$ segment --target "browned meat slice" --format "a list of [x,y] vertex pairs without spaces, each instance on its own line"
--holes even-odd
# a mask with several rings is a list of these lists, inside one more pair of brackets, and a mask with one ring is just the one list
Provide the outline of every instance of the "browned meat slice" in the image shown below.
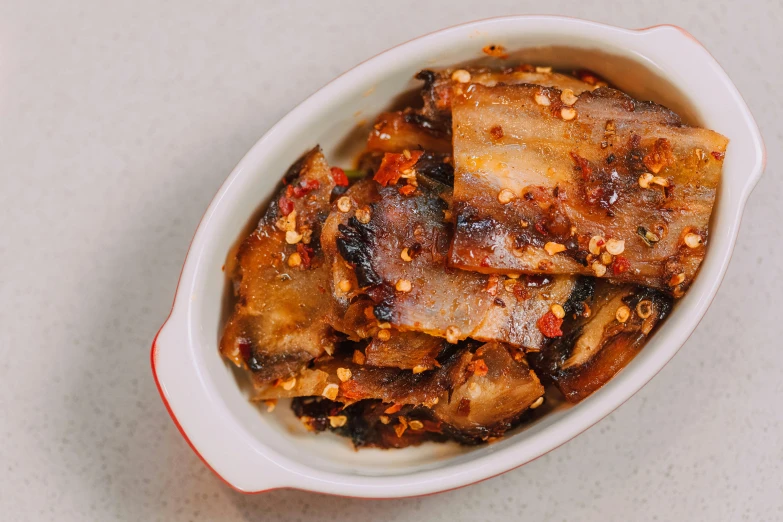
[[524,65],[519,67],[500,71],[487,68],[467,68],[456,70],[452,68],[438,71],[425,70],[418,73],[417,78],[426,82],[421,93],[424,100],[424,108],[420,111],[428,120],[437,122],[448,119],[451,115],[451,104],[455,95],[454,86],[469,82],[490,87],[497,85],[507,85],[532,84],[561,89],[568,89],[575,94],[594,89],[596,84],[587,83],[571,76],[540,68],[538,73],[535,67]]
[[[381,323],[389,323],[398,330],[422,332],[454,342],[469,337],[482,341],[502,341],[532,349],[540,347],[545,338],[536,324],[554,303],[565,303],[573,286],[572,277],[557,277],[537,282],[515,280],[452,269],[446,266],[452,227],[447,218],[451,193],[449,188],[422,175],[408,175],[405,185],[375,186],[360,190],[366,199],[353,199],[348,212],[332,214],[327,225],[331,234],[336,224],[338,232],[334,247],[341,254],[335,264],[334,280],[344,282],[344,288],[355,289],[369,297],[374,307],[374,319]],[[345,261],[351,264],[354,274],[347,274]],[[407,187],[414,187],[410,195],[401,194]],[[352,317],[367,317],[355,312]],[[345,296],[346,308],[351,296]],[[352,188],[346,196],[353,197]]]
[[505,431],[514,426],[524,412],[532,405],[536,407],[541,404],[544,390],[534,372],[530,370],[521,352],[517,352],[516,357],[512,357],[506,347],[499,343],[488,343],[478,349],[469,367],[473,372],[466,382],[454,391],[449,401],[441,401],[433,407],[434,418],[444,423],[444,432],[464,443],[479,442],[502,435]]
[[542,378],[553,381],[570,402],[578,402],[602,386],[631,361],[644,345],[655,326],[668,315],[672,305],[671,298],[655,290],[625,285],[616,286],[599,280],[593,292],[584,292],[579,299],[572,299],[566,308],[572,314],[563,326],[564,335],[538,353],[530,356],[531,364]]
[[472,358],[472,354],[466,347],[458,348],[454,347],[451,352],[442,357],[438,368],[418,373],[402,369],[362,365],[350,356],[327,357],[314,363],[313,368],[304,369],[296,376],[264,386],[258,384],[255,400],[264,400],[288,397],[323,396],[341,403],[349,404],[367,399],[377,399],[396,406],[411,405],[421,405],[430,406],[446,399],[453,389],[463,383],[466,376],[466,369]]
[[[370,179],[363,179],[351,186],[347,192],[333,203],[331,212],[324,223],[320,240],[325,259],[330,269],[329,286],[333,299],[328,314],[328,321],[337,331],[347,334],[350,339],[357,341],[372,336],[378,331],[377,322],[371,314],[373,304],[368,297],[361,295],[356,276],[366,277],[362,271],[362,266],[355,268],[348,265],[338,252],[337,240],[340,234],[338,228],[344,223],[359,209],[365,209],[371,203],[378,199],[377,184]],[[376,326],[373,331],[372,326]]]
[[[416,332],[400,332],[389,329],[379,331],[365,349],[366,364],[371,366],[392,367],[420,372],[437,367],[437,357],[447,344],[443,339]],[[380,334],[385,330],[388,334]],[[384,336],[388,335],[388,339]]]
[[455,160],[454,198],[457,222],[450,262],[456,267],[490,273],[590,274],[667,290],[678,296],[687,289],[704,255],[709,222],[728,139],[710,130],[685,126],[674,113],[656,104],[640,102],[607,87],[569,97],[557,89],[527,85],[487,87],[475,84],[462,86],[452,102]]
[[310,397],[295,399],[292,405],[294,412],[309,429],[318,432],[329,429],[340,435],[350,438],[356,447],[401,448],[429,441],[443,442],[448,438],[441,433],[441,423],[431,420],[429,410],[420,407],[404,406],[398,412],[386,413],[390,405],[376,401],[362,401],[344,408],[342,404],[324,398]]
[[413,150],[425,150],[436,153],[450,154],[452,149],[450,133],[451,129],[449,125],[436,124],[419,114],[410,110],[394,112],[387,112],[380,114],[369,136],[367,144],[367,150],[373,152],[401,152],[406,149]]
[[451,141],[451,125],[447,122],[434,122],[409,108],[404,111],[383,113],[378,118],[374,127],[369,136],[366,149],[359,159],[359,169],[372,175],[377,171],[385,153],[402,153],[406,151],[424,151],[415,164],[416,170],[453,187],[453,167],[451,163],[452,146]]
[[325,264],[318,240],[321,225],[329,209],[330,196],[335,185],[325,158],[317,147],[294,165],[286,178],[287,185],[273,200],[256,230],[242,242],[237,254],[234,273],[237,302],[234,312],[225,327],[220,346],[221,353],[239,366],[251,369],[257,382],[268,382],[295,374],[313,358],[333,350],[334,334],[324,318],[331,306],[329,287],[330,266]]

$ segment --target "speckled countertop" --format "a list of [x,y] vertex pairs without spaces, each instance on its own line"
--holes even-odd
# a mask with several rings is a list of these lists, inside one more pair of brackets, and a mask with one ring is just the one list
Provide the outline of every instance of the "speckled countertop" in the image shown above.
[[[779,329],[783,290],[783,151],[780,51],[783,46],[783,5],[778,1],[545,2],[455,1],[188,2],[181,0],[31,2],[0,0],[0,384],[0,519],[9,521],[208,520],[559,520],[783,520],[783,346]],[[613,414],[570,443],[517,470],[465,489],[424,498],[379,502],[335,498],[284,490],[248,497],[230,490],[206,469],[181,438],[160,401],[149,368],[149,343],[168,312],[187,245],[206,205],[235,163],[276,120],[332,77],[391,45],[454,23],[497,15],[543,11],[582,17],[633,28],[671,22],[685,27],[708,47],[744,94],[763,132],[769,155],[767,172],[750,199],[731,266],[716,299],[699,328],[675,358],[651,383]]]

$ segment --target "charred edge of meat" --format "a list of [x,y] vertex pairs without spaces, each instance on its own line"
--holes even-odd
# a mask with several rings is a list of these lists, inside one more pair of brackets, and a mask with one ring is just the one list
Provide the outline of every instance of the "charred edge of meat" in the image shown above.
[[456,208],[456,230],[459,230],[462,237],[487,237],[504,225],[493,218],[478,216],[475,208],[465,204],[457,202]]
[[667,124],[676,127],[684,126],[680,116],[670,109],[664,106],[651,101],[640,101],[621,91],[610,87],[599,87],[598,89],[584,93],[587,96],[602,99],[611,99],[618,102],[629,112],[654,112],[659,113],[664,116]]
[[673,307],[673,302],[670,296],[662,292],[652,288],[641,287],[632,294],[623,298],[623,302],[633,310],[642,300],[650,300],[655,304],[658,320],[657,325],[669,315]]
[[365,151],[359,156],[357,170],[364,172],[366,177],[373,177],[377,171],[382,161],[384,154],[383,152],[375,151]]
[[415,78],[424,82],[423,89],[425,92],[430,90],[434,85],[437,79],[436,73],[430,70],[425,69],[418,72],[415,76]]
[[313,358],[312,354],[304,350],[281,353],[268,354],[258,349],[254,349],[245,361],[249,369],[260,379],[267,381],[290,376],[304,366]]
[[443,162],[445,156],[426,152],[420,158],[415,166],[417,172],[450,187],[454,186],[454,168],[451,164]]
[[[392,414],[385,414],[384,411],[389,405],[377,400],[365,400],[342,409],[342,404],[318,397],[295,398],[291,405],[295,415],[301,419],[307,419],[307,425],[317,432],[330,430],[337,434],[351,439],[356,448],[367,447],[389,448],[415,445],[425,441],[445,442],[448,437],[436,431],[422,430],[407,430],[401,435],[395,434],[395,426],[399,424],[399,417],[405,417],[406,421],[417,420],[425,422],[430,421],[430,412],[426,408],[407,406]],[[346,416],[346,422],[342,426],[331,428],[330,416]],[[379,419],[382,415],[387,417],[386,424]]]
[[585,325],[565,330],[565,335],[559,338],[550,340],[545,348],[538,352],[532,352],[527,354],[527,360],[531,367],[544,385],[557,385],[556,380],[562,373],[561,367],[566,359],[570,356],[570,350],[563,349],[560,347],[573,347],[581,336]]
[[590,277],[579,277],[576,282],[571,294],[566,302],[563,306],[566,314],[572,314],[583,315],[585,311],[585,301],[591,299],[594,293],[595,287],[595,279]]
[[383,282],[381,278],[374,270],[371,263],[371,244],[375,239],[371,229],[361,224],[355,217],[351,217],[347,225],[339,224],[338,229],[340,234],[336,242],[338,251],[345,260],[353,265],[357,278],[359,286],[364,287],[378,285]]
[[504,436],[509,431],[532,419],[535,411],[527,408],[514,418],[502,421],[492,426],[476,426],[467,431],[461,430],[444,423],[442,426],[442,431],[445,436],[463,445],[470,446],[484,444],[491,438]]
[[451,134],[451,128],[445,125],[441,122],[435,121],[423,115],[416,112],[406,112],[403,116],[404,122],[414,125],[436,137],[449,137]]
[[346,193],[350,187],[347,185],[335,185],[330,194],[330,203],[333,203],[337,199]]
[[374,316],[381,322],[391,322],[393,319],[394,297],[387,297],[375,306],[373,310]]

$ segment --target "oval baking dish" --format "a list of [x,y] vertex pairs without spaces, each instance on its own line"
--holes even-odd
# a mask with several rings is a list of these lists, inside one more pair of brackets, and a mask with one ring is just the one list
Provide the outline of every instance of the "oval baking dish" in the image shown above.
[[[167,409],[191,447],[217,475],[234,488],[247,493],[286,487],[347,496],[388,498],[427,494],[464,486],[513,469],[561,445],[602,419],[636,392],[668,362],[693,331],[715,295],[730,260],[745,201],[761,175],[765,160],[762,139],[750,112],[731,81],[711,55],[690,34],[672,25],[630,30],[569,18],[541,16],[515,16],[473,22],[433,33],[395,47],[363,63],[329,83],[285,116],[241,160],[210,204],[194,236],[180,278],[172,311],[153,342],[151,357],[154,377]],[[481,49],[491,44],[504,46],[512,61],[550,65],[560,69],[588,68],[638,99],[648,99],[672,108],[687,122],[716,130],[730,139],[717,200],[713,212],[707,254],[693,286],[640,354],[608,384],[577,405],[553,404],[547,415],[518,429],[495,444],[467,448],[449,444],[430,444],[393,451],[367,449],[357,452],[345,440],[329,434],[314,436],[306,432],[287,407],[262,415],[240,387],[234,372],[218,353],[227,283],[222,267],[231,248],[265,198],[271,196],[282,174],[304,151],[319,143],[334,164],[348,165],[365,137],[368,123],[400,95],[416,87],[413,76],[420,69],[491,62]]]

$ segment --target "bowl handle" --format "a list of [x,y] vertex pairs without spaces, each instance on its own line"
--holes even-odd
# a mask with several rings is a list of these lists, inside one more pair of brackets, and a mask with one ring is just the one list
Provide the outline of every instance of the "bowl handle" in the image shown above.
[[199,357],[190,352],[184,318],[179,317],[175,308],[156,336],[151,347],[151,363],[153,376],[166,409],[186,442],[207,467],[229,486],[242,493],[259,493],[280,488],[293,486],[293,474],[278,463],[276,456],[267,448],[259,447],[246,431],[229,413],[212,390],[204,372],[199,369]]

